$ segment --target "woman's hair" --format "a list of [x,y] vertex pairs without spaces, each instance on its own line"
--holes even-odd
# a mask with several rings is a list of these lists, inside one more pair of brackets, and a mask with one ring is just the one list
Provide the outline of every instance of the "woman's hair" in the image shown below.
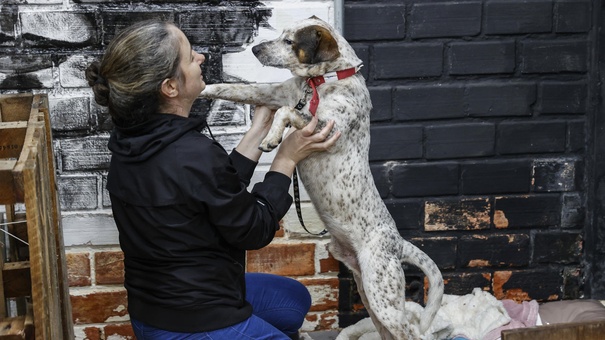
[[122,126],[131,126],[146,120],[150,114],[158,113],[161,104],[160,89],[162,83],[165,79],[175,77],[180,79],[179,57],[179,40],[171,23],[154,20],[147,20],[135,24],[118,33],[108,46],[101,60],[92,62],[85,72],[86,79],[93,90],[96,102],[102,106],[107,106],[115,124]]

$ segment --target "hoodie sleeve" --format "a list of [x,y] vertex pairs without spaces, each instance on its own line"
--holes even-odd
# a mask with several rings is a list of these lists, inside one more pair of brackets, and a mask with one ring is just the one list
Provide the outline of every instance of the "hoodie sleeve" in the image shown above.
[[[222,237],[230,244],[235,247],[248,250],[261,248],[270,243],[279,227],[279,222],[286,213],[292,202],[292,198],[288,192],[291,179],[281,173],[271,172],[267,173],[263,182],[256,184],[251,193],[247,189],[247,183],[241,179],[249,176],[240,174],[232,158],[218,145],[213,143],[203,148],[201,157],[184,156],[188,161],[185,170],[186,177],[185,182],[189,184],[190,195],[196,203],[204,206],[210,223],[215,226]],[[242,171],[250,171],[245,166]]]
[[253,161],[242,155],[234,149],[231,153],[229,157],[233,165],[239,174],[240,180],[245,186],[248,186],[253,175],[258,162]]

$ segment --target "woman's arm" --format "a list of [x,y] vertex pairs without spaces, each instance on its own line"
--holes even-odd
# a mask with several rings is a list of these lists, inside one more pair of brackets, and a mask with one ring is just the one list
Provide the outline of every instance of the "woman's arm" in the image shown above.
[[250,129],[246,133],[238,145],[235,149],[239,153],[252,161],[257,162],[262,154],[262,152],[258,147],[270,130],[274,115],[274,111],[272,111],[268,108],[263,106],[259,106],[255,108],[253,121]]

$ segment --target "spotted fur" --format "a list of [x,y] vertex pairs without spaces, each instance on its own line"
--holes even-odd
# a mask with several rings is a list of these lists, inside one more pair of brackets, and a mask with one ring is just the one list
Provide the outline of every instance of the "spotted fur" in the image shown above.
[[[363,76],[359,74],[318,87],[320,102],[316,113],[321,123],[333,119],[336,127],[343,134],[329,152],[313,154],[298,164],[300,176],[313,203],[331,236],[329,249],[333,256],[352,270],[362,300],[375,326],[383,339],[418,339],[429,327],[441,303],[444,288],[441,273],[429,256],[401,237],[374,183],[368,160],[370,140],[370,119],[371,101]],[[263,65],[289,69],[294,77],[280,84],[228,84],[208,85],[202,96],[208,98],[218,98],[252,104],[269,106],[277,110],[272,128],[260,148],[268,152],[279,144],[285,127],[289,124],[299,129],[305,126],[311,118],[307,103],[300,111],[293,109],[301,98],[309,99],[305,82],[306,78],[357,66],[361,61],[346,40],[326,23],[315,16],[295,24],[274,40],[261,43],[253,48],[253,53]],[[407,319],[405,309],[405,279],[402,262],[417,266],[427,275],[430,285],[427,303],[419,325]]]

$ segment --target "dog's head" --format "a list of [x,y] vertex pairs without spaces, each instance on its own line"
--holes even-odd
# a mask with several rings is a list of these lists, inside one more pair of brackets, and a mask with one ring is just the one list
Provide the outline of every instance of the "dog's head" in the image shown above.
[[253,47],[252,52],[263,65],[289,69],[293,74],[304,77],[310,77],[324,74],[328,72],[356,66],[361,62],[345,39],[324,21],[314,16],[298,22],[290,28],[284,30],[282,34],[275,40],[264,42]]

